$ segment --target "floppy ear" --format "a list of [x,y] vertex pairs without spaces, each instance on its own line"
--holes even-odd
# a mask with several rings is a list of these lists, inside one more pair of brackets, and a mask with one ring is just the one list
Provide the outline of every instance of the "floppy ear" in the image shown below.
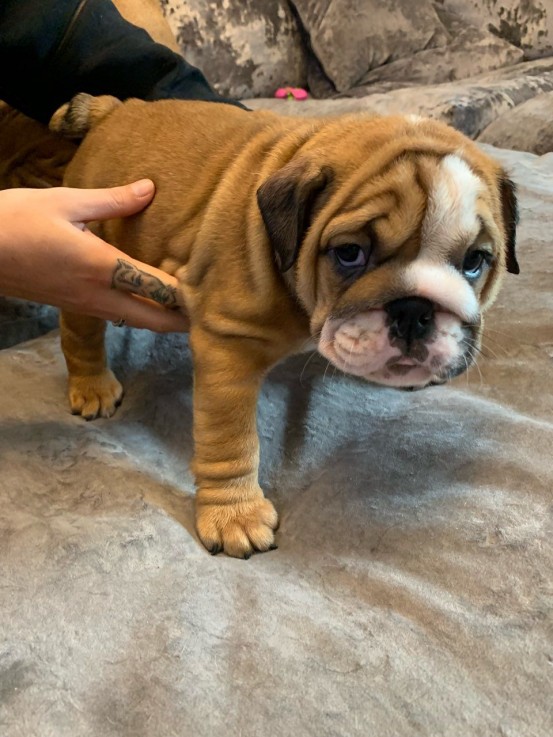
[[506,264],[508,272],[519,275],[520,271],[515,252],[516,238],[516,228],[519,219],[518,214],[518,207],[516,195],[516,186],[505,174],[500,180],[500,190],[502,214],[504,225],[506,241]]
[[304,159],[290,162],[264,182],[257,191],[258,205],[281,272],[287,271],[296,261],[301,243],[310,223],[310,218],[316,198],[331,180],[332,170],[328,167],[320,167]]

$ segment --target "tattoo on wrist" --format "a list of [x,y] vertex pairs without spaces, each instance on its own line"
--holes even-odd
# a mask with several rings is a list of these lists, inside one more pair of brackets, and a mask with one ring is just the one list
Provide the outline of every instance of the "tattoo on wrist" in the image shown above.
[[176,288],[165,284],[158,278],[122,259],[118,259],[112,277],[112,281],[111,288],[129,291],[152,300],[168,308],[178,308]]

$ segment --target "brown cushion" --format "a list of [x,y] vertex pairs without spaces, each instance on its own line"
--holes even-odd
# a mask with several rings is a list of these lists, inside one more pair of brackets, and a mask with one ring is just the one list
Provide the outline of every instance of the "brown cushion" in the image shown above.
[[344,91],[358,83],[367,72],[387,62],[406,57],[420,50],[446,44],[450,38],[438,17],[430,0],[397,0],[392,4],[386,0],[293,0],[295,6],[310,40],[312,48],[322,65],[327,75],[338,91]]

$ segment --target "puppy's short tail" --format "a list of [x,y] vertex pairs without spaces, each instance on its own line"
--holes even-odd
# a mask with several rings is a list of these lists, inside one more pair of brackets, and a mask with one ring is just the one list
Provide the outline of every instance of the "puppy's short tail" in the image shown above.
[[70,102],[65,104],[56,111],[49,122],[49,129],[67,138],[79,140],[84,138],[89,131],[121,104],[120,100],[112,96],[105,95],[96,97],[85,93],[79,93]]

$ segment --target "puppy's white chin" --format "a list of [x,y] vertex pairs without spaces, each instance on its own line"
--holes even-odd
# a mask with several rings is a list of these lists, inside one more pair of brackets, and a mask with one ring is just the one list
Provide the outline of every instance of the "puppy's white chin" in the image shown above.
[[430,383],[440,378],[434,375],[425,367],[421,365],[417,365],[402,375],[395,375],[388,369],[384,369],[364,378],[374,383],[397,388],[408,387],[414,387],[421,388],[426,386]]

